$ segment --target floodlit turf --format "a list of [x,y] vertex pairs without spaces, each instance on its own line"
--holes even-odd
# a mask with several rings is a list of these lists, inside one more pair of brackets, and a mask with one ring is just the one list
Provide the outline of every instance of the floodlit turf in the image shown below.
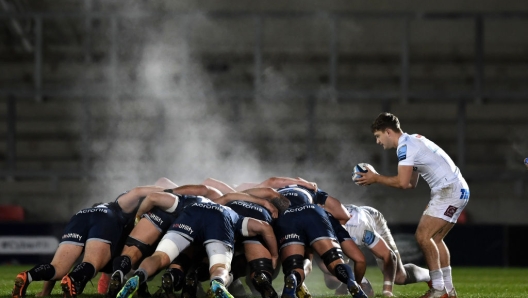
[[[459,268],[455,267],[453,272],[455,284],[460,298],[507,297],[528,297],[528,268]],[[0,266],[0,297],[10,297],[16,274],[21,271],[29,269],[32,266]],[[319,269],[314,268],[314,272],[307,278],[307,284],[311,292],[314,296],[325,297],[351,297],[349,296],[334,296],[333,291],[326,288]],[[427,287],[425,283],[402,286],[395,286],[394,294],[398,297],[419,297],[426,291]],[[381,297],[382,277],[380,271],[374,267],[369,267],[367,271],[367,277],[371,282],[376,292],[376,297]],[[97,294],[97,281],[99,276],[96,276],[86,287],[84,293],[79,297],[103,297]],[[28,287],[27,297],[33,297],[42,287],[43,282],[34,282]],[[150,292],[154,293],[160,284],[160,278],[159,276],[149,283]],[[279,293],[282,289],[282,275],[274,281],[274,286]],[[59,283],[57,283],[51,297],[62,297],[62,293],[60,289]]]

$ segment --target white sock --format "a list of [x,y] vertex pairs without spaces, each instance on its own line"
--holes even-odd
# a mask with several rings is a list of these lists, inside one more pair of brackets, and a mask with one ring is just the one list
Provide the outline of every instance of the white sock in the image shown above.
[[430,271],[429,274],[431,278],[433,288],[437,290],[443,290],[445,286],[444,283],[442,270],[438,269],[439,270]]
[[441,269],[443,276],[444,284],[448,292],[452,290],[454,286],[453,285],[452,280],[451,267],[449,266],[447,267],[441,268]]

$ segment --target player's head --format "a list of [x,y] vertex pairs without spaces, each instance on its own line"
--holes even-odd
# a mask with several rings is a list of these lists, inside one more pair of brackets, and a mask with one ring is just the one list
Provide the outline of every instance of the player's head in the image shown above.
[[396,147],[398,143],[399,136],[402,132],[398,118],[394,115],[388,112],[384,112],[379,114],[377,118],[374,121],[371,126],[371,130],[376,138],[376,143],[382,145],[384,149],[388,149]]
[[290,205],[290,201],[286,197],[281,194],[279,194],[279,196],[272,199],[271,202],[274,206],[278,209],[279,213],[283,213],[286,209],[288,209]]
[[374,121],[371,126],[371,130],[373,134],[377,131],[385,132],[387,130],[385,129],[390,129],[394,131],[395,132],[401,132],[400,124],[399,120],[396,116],[392,114],[387,112],[384,112],[379,114],[377,118]]

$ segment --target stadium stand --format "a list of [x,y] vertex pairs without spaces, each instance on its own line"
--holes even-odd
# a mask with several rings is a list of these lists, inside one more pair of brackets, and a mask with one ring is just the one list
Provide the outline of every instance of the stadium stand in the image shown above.
[[[69,216],[83,190],[90,184],[89,171],[105,162],[96,152],[103,152],[108,138],[124,142],[146,142],[157,127],[152,125],[160,119],[159,108],[141,103],[152,98],[139,94],[144,79],[143,49],[165,41],[164,45],[155,47],[156,53],[176,56],[176,65],[188,63],[199,70],[199,78],[207,78],[207,88],[214,91],[215,114],[225,119],[241,141],[257,153],[260,162],[270,168],[288,170],[280,163],[291,162],[290,170],[305,170],[315,163],[335,166],[316,176],[322,182],[339,181],[338,192],[349,193],[348,172],[354,162],[365,161],[378,165],[395,163],[395,155],[386,155],[375,144],[369,130],[370,121],[382,110],[389,109],[402,119],[406,131],[430,135],[456,160],[465,158],[464,171],[471,183],[472,195],[494,204],[503,198],[509,198],[500,208],[527,203],[520,200],[528,194],[525,170],[522,162],[528,146],[524,137],[528,125],[526,91],[528,64],[525,53],[528,43],[524,33],[528,19],[486,18],[483,60],[482,98],[475,98],[476,55],[475,50],[475,20],[461,12],[463,17],[432,19],[413,17],[409,24],[409,95],[405,103],[402,99],[402,34],[405,24],[388,16],[384,27],[370,18],[343,15],[337,23],[339,30],[332,44],[331,18],[309,12],[300,17],[293,13],[262,15],[262,27],[254,26],[259,21],[251,14],[224,7],[211,13],[181,13],[154,23],[152,29],[159,39],[153,40],[152,31],[139,31],[143,21],[130,17],[122,17],[118,23],[118,51],[113,54],[111,13],[117,11],[117,1],[27,1],[26,12],[72,13],[105,12],[90,22],[78,17],[42,18],[41,100],[35,100],[35,52],[24,50],[21,36],[13,33],[7,22],[2,22],[0,56],[3,70],[0,74],[0,119],[9,119],[9,97],[16,99],[15,168],[19,175],[13,175],[9,158],[13,153],[8,145],[0,147],[0,165],[4,180],[0,181],[0,200],[8,203],[19,202],[28,210],[31,220],[39,220],[38,212],[32,211],[37,206],[54,211],[44,200],[61,198],[65,203],[55,219],[61,221]],[[128,135],[107,135],[113,120],[143,129],[139,138]],[[189,75],[183,67],[175,67],[162,76],[176,87]],[[193,29],[186,32],[186,48],[179,48],[180,32],[167,30],[187,21]],[[490,220],[489,212],[470,205],[473,220],[485,222]],[[27,36],[35,36],[37,25],[20,19]],[[0,137],[10,139],[9,123],[0,126]],[[107,108],[112,96],[119,98],[120,107],[115,110]],[[460,98],[464,100],[465,122],[460,123]],[[376,190],[369,194],[384,202],[384,191]],[[500,219],[512,222],[526,222],[524,218],[514,216]],[[333,44],[337,48],[334,67],[330,54]],[[160,7],[149,7],[148,13],[159,13]],[[261,48],[256,48],[259,27]],[[465,150],[460,151],[461,130]],[[190,114],[179,117],[195,119],[196,115]],[[336,97],[334,87],[343,92]],[[141,113],[131,106],[142,106]],[[514,32],[510,37],[499,32]],[[336,77],[332,77],[332,66],[336,71]],[[288,151],[282,144],[289,142]],[[371,9],[383,17],[383,12]]]

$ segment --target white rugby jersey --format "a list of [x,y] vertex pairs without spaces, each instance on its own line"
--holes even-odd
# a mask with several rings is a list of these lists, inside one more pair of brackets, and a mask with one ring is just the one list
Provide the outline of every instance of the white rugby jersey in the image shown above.
[[400,165],[413,166],[429,185],[432,190],[441,188],[454,182],[461,178],[461,174],[459,169],[445,151],[433,142],[418,134],[411,134],[403,133],[398,140],[398,146],[396,151]]
[[345,205],[345,207],[351,215],[351,218],[345,223],[344,227],[348,232],[355,243],[359,246],[365,246],[371,248],[375,246],[379,241],[381,237],[377,232],[378,228],[376,225],[375,220],[371,217],[369,213],[362,209],[361,207],[350,204]]

